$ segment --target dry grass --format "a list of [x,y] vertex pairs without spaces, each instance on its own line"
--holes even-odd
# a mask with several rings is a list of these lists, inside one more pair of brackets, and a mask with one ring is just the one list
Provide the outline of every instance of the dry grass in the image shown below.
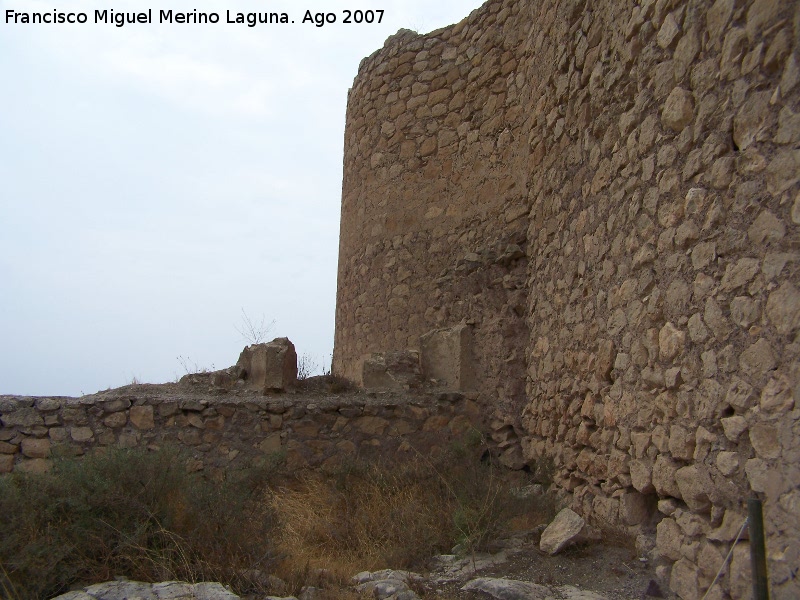
[[307,473],[291,486],[278,489],[270,494],[270,504],[281,526],[276,542],[278,549],[287,557],[279,568],[285,577],[292,578],[291,573],[304,570],[325,569],[331,581],[344,581],[358,571],[388,568],[405,568],[452,545],[452,526],[449,518],[452,508],[446,492],[436,479],[416,468],[393,471],[373,464],[331,477],[316,473]]
[[358,598],[348,587],[352,576],[361,570],[420,568],[429,557],[458,547],[465,555],[485,547],[491,539],[535,521],[548,511],[538,500],[516,498],[511,489],[522,484],[489,462],[481,462],[474,441],[456,446],[436,463],[422,458],[399,465],[352,462],[334,473],[302,472],[289,475],[272,466],[232,475],[220,485],[186,473],[181,458],[169,452],[111,452],[107,455],[59,461],[50,476],[14,475],[0,479],[0,592],[5,599],[22,600],[55,596],[77,583],[84,585],[123,576],[144,581],[182,580],[224,582],[239,594],[297,594],[304,585],[328,589],[331,598]]

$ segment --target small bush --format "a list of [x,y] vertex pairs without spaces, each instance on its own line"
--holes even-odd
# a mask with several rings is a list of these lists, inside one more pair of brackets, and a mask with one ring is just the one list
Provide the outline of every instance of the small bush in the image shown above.
[[[489,541],[515,528],[527,528],[547,518],[553,511],[538,497],[522,498],[512,490],[531,481],[520,481],[521,473],[512,474],[479,457],[484,446],[480,435],[472,432],[433,462],[421,455],[400,465],[353,460],[333,472],[305,471],[289,475],[276,468],[279,458],[247,471],[231,472],[221,484],[186,473],[184,457],[168,449],[153,452],[116,450],[79,459],[58,460],[49,475],[11,474],[0,479],[0,596],[20,600],[53,597],[75,586],[107,581],[121,575],[143,581],[218,581],[229,585],[239,594],[297,592],[304,585],[332,588],[335,597],[343,597],[351,575],[364,569],[416,568],[434,554],[450,551],[456,544],[464,554],[484,549]],[[279,575],[287,584],[281,587],[270,575]]]
[[255,568],[270,561],[269,535],[274,524],[270,511],[255,501],[267,480],[262,474],[215,485],[199,477],[186,474],[184,463],[176,453],[165,450],[154,452],[116,450],[84,458],[58,461],[50,475],[13,474],[0,479],[0,571],[1,588],[13,589],[17,600],[51,597],[67,591],[72,584],[105,581],[119,575],[146,581],[174,580],[239,582],[243,570]]

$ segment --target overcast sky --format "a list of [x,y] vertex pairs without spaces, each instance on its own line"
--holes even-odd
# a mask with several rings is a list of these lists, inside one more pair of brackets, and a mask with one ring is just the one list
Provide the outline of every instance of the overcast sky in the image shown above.
[[[240,334],[243,310],[255,322],[276,320],[269,337],[287,336],[320,367],[329,364],[332,351],[346,95],[361,61],[401,27],[426,32],[460,20],[481,4],[480,0],[309,0],[305,3],[257,0],[0,0],[0,394],[79,395],[132,382],[168,382],[186,373],[184,366],[221,369],[235,363],[246,340]],[[6,24],[6,10],[50,12],[86,12],[88,24]],[[286,12],[295,24],[246,26],[225,23],[226,12]],[[222,20],[216,25],[157,24],[159,10],[218,12]],[[118,12],[153,10],[154,24],[94,24],[94,11],[111,8]],[[342,24],[346,9],[384,9],[382,24]],[[338,22],[320,27],[301,23],[306,10],[335,13]]]

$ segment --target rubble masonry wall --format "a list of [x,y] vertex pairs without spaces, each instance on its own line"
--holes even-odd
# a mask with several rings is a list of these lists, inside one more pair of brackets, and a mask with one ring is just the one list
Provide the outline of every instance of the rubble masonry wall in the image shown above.
[[334,469],[358,458],[400,459],[434,455],[448,449],[450,442],[462,440],[478,417],[477,404],[461,394],[440,394],[414,399],[389,394],[330,396],[317,399],[291,394],[204,397],[198,394],[167,395],[147,391],[146,386],[137,386],[128,393],[97,394],[78,398],[0,396],[0,474],[16,471],[47,472],[57,456],[79,456],[109,448],[180,448],[186,453],[189,471],[201,471],[211,478],[222,478],[227,470],[243,468],[281,455],[289,469],[312,468]]
[[[401,31],[362,63],[350,93],[346,128],[334,372],[357,378],[359,361],[370,352],[417,348],[420,334],[464,321],[474,327],[474,355],[483,411],[492,415],[499,436],[532,466],[544,457],[556,464],[556,481],[582,515],[654,535],[662,575],[682,598],[699,598],[710,584],[745,516],[744,499],[755,494],[764,500],[773,598],[800,597],[800,346],[800,92],[800,5],[789,0],[660,0],[656,1],[491,0],[460,23],[423,36]],[[738,546],[716,597],[749,598],[747,543]]]

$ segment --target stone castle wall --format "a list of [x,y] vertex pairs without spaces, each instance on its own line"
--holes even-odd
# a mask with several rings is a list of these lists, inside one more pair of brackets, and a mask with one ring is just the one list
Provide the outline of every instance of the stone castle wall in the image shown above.
[[[745,517],[744,499],[755,494],[765,501],[769,567],[774,598],[800,597],[800,403],[800,344],[796,341],[800,315],[800,4],[786,0],[649,1],[491,0],[459,24],[422,36],[402,31],[362,63],[350,94],[346,131],[334,371],[354,377],[366,353],[419,347],[419,337],[435,327],[471,323],[480,402],[506,444],[516,438],[522,459],[533,465],[543,457],[555,461],[558,483],[582,514],[654,535],[662,576],[683,599],[699,598],[709,586]],[[737,546],[717,597],[748,598],[747,543]]]
[[394,394],[349,394],[318,397],[290,394],[266,396],[260,394],[212,395],[162,390],[163,386],[136,386],[129,390],[115,390],[77,398],[0,396],[0,474],[14,471],[43,472],[51,468],[54,457],[78,456],[108,448],[131,448],[152,449],[167,446],[186,451],[189,471],[201,471],[211,478],[221,478],[227,470],[243,468],[278,455],[284,456],[289,469],[315,467],[331,469],[358,458],[400,459],[443,452],[453,440],[461,440],[479,416],[475,403],[461,394],[419,395],[412,399]]

